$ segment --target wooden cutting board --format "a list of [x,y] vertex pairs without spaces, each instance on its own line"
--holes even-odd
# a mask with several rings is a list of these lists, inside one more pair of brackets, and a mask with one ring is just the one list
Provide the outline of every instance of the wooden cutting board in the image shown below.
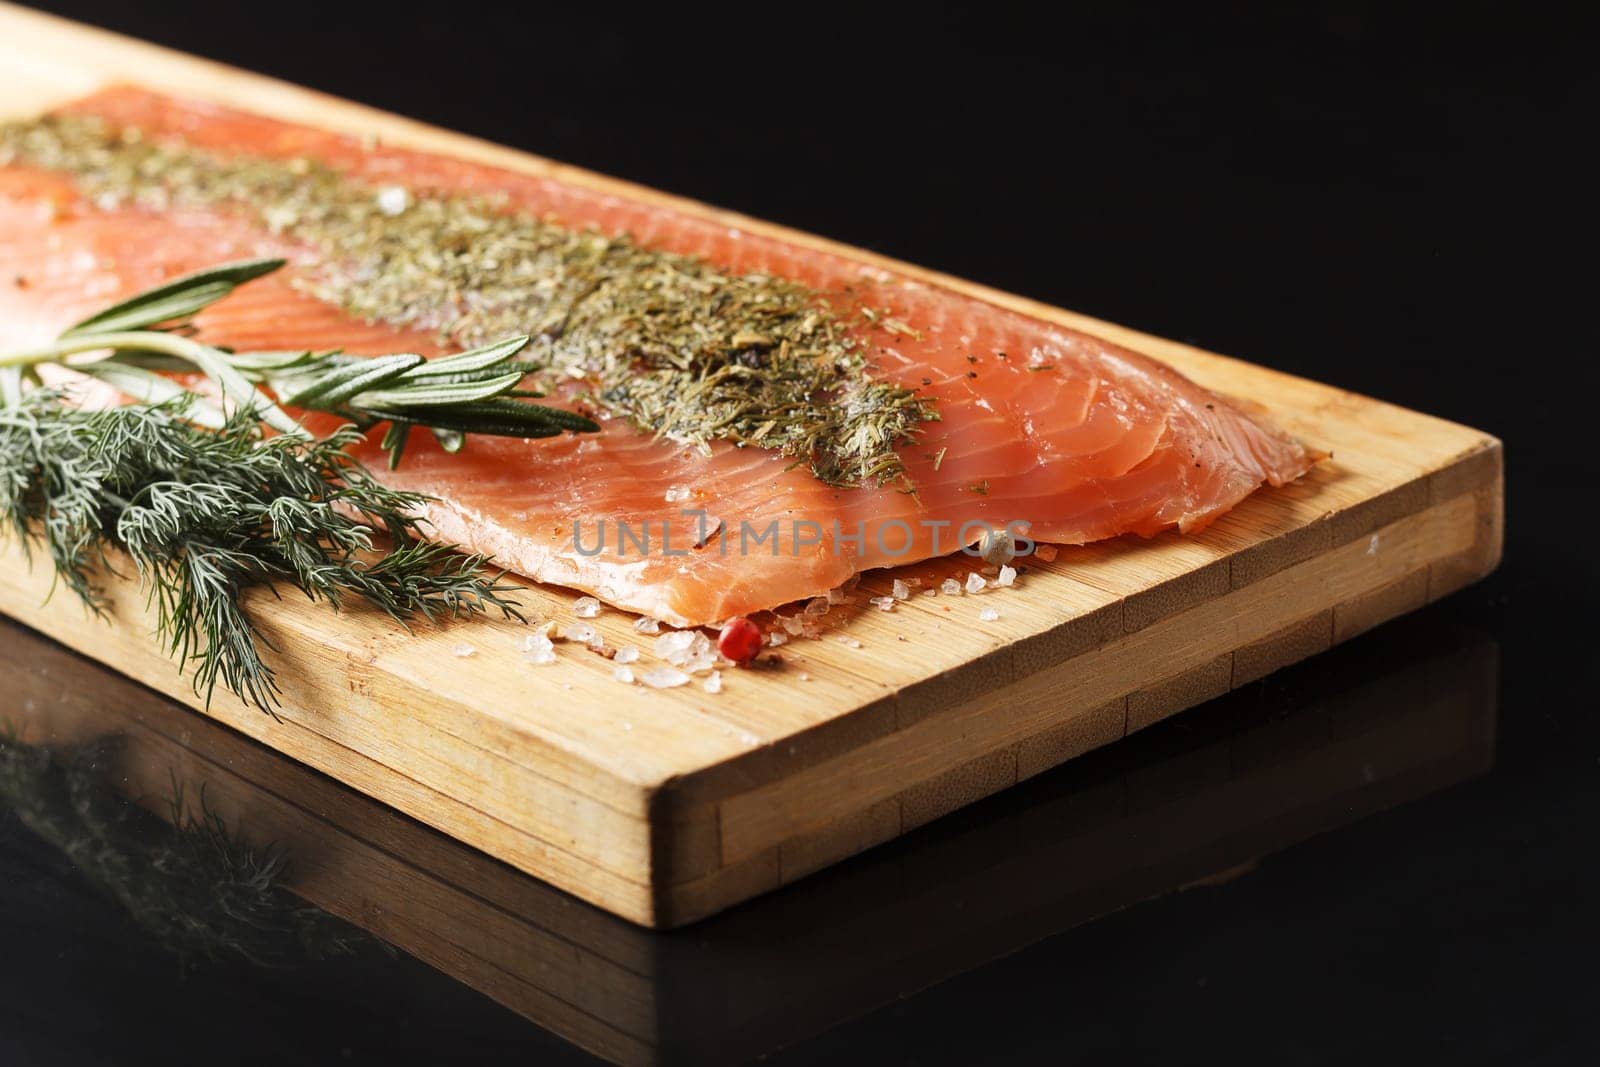
[[[280,652],[286,707],[279,722],[219,694],[208,714],[413,816],[602,907],[647,926],[677,926],[771,889],[1440,597],[1488,573],[1499,560],[1503,523],[1501,444],[1472,429],[393,116],[274,81],[0,4],[0,116],[24,115],[120,81],[218,101],[285,119],[560,179],[674,206],[750,230],[837,252],[1129,346],[1171,364],[1208,387],[1264,407],[1282,427],[1333,458],[1293,487],[1258,493],[1203,534],[1064,549],[1052,563],[1031,562],[1015,588],[977,596],[918,598],[884,614],[864,602],[886,591],[896,571],[869,575],[826,639],[790,643],[783,670],[728,672],[724,692],[646,690],[613,681],[610,662],[565,645],[556,664],[536,667],[520,659],[521,626],[482,620],[408,633],[382,618],[252,595],[248,605]],[[188,685],[153,640],[137,585],[111,585],[112,624],[92,618],[11,544],[0,561],[0,610],[149,685],[199,706]],[[538,587],[522,597],[532,617],[570,618],[571,593]],[[612,645],[640,643],[628,616],[610,611],[594,622]],[[966,570],[947,560],[898,572],[934,581]]]
[[1495,753],[1498,648],[1480,633],[1416,621],[1396,647],[1370,640],[1296,669],[1269,698],[1242,694],[1084,759],[979,811],[681,932],[651,932],[589,908],[109,671],[2,620],[0,639],[18,654],[0,658],[0,727],[35,745],[95,744],[106,783],[167,819],[176,789],[196,815],[199,797],[241,841],[281,851],[287,888],[607,1060],[628,1065],[745,1063],[935,983],[1112,911],[1183,887],[1231,881],[1280,849],[1488,771]]

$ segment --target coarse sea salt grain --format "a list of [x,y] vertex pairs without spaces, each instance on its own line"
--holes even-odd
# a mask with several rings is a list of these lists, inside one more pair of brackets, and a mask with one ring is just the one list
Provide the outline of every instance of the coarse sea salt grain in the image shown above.
[[940,591],[946,595],[959,595],[962,591],[962,587],[960,582],[953,578],[947,578],[940,584]]
[[656,655],[670,663],[680,663],[687,658],[696,632],[689,630],[670,631],[659,636],[654,643],[654,650]]
[[831,605],[831,601],[829,597],[818,597],[808,601],[804,610],[804,614],[812,616],[819,616],[827,614]]
[[992,608],[983,608],[979,614],[979,618],[984,621],[997,621],[1000,617],[1000,613],[996,610]]
[[767,636],[767,642],[769,646],[774,647],[780,646],[784,644],[788,641],[788,635],[780,631],[772,631]]
[[669,688],[684,685],[691,680],[689,674],[671,667],[650,669],[639,676],[639,680],[651,688]]
[[705,692],[713,694],[721,692],[722,688],[722,676],[720,671],[713,670],[709,676],[702,682],[702,687]]
[[908,583],[902,579],[895,579],[892,584],[891,596],[896,600],[908,600],[911,594],[911,589]]
[[377,194],[376,201],[379,211],[383,214],[391,217],[401,215],[410,205],[410,193],[402,186],[388,186],[381,189]]
[[691,499],[692,491],[688,486],[669,486],[664,495],[664,500],[669,503],[682,502]]
[[1017,576],[1017,571],[1012,567],[1007,565],[1000,568],[994,584],[998,587],[1004,588],[1013,586]]
[[798,636],[804,632],[805,622],[802,616],[797,615],[790,617],[779,617],[778,620],[787,634],[793,636]]
[[630,685],[634,683],[635,679],[634,673],[631,667],[625,666],[619,666],[614,668],[612,674],[614,679],[619,682]]
[[636,632],[643,634],[652,635],[660,633],[660,625],[659,621],[651,617],[642,617],[634,621],[633,628]]
[[458,658],[468,658],[476,655],[477,651],[474,647],[465,643],[454,646],[453,655]]
[[827,591],[826,598],[828,605],[835,605],[843,603],[848,599],[848,595],[846,591],[843,587],[837,587]]
[[597,617],[601,610],[601,603],[597,598],[585,596],[580,598],[573,603],[572,610],[576,617],[582,619],[591,619]]
[[593,646],[597,646],[603,643],[601,638],[597,631],[586,623],[577,623],[566,628],[563,632],[563,636],[570,640]]
[[1036,546],[1034,554],[1040,560],[1046,562],[1052,562],[1057,558],[1058,550],[1056,546],[1047,544],[1041,544]]
[[986,588],[986,582],[982,575],[975,572],[970,572],[965,583],[965,588],[968,593],[976,593],[981,591]]
[[879,596],[870,598],[870,603],[883,611],[892,611],[897,601],[895,597],[891,596]]
[[691,644],[686,658],[678,665],[691,674],[703,673],[716,665],[718,658],[717,650],[703,633],[695,631],[695,639]]
[[619,649],[614,658],[614,662],[618,664],[627,664],[632,663],[638,660],[641,651],[635,646],[629,645]]
[[553,662],[557,659],[554,646],[549,637],[542,633],[536,633],[527,636],[523,642],[521,651],[522,659],[534,664],[548,664]]
[[840,643],[849,647],[858,649],[863,646],[860,640],[846,636],[839,636],[836,640]]

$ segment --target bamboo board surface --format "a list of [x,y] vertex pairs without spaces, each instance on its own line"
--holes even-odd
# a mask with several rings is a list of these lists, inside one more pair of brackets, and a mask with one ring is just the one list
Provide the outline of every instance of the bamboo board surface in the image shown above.
[[[1426,603],[1486,574],[1499,559],[1502,517],[1500,443],[1475,430],[444,131],[281,83],[0,4],[0,115],[25,115],[124,80],[317,126],[673,205],[744,229],[838,252],[1141,350],[1216,390],[1263,406],[1284,429],[1334,457],[1293,487],[1258,493],[1202,534],[1063,549],[1053,563],[1031,562],[1015,588],[975,597],[916,599],[887,614],[865,607],[866,596],[886,592],[894,572],[870,573],[826,640],[788,644],[784,670],[728,672],[723,693],[620,686],[605,659],[565,646],[557,664],[535,668],[519,658],[522,627],[483,619],[409,634],[380,617],[252,596],[250,607],[284,660],[285,710],[277,722],[219,693],[208,714],[437,828],[617,914],[647,925],[676,926],[771,889]],[[186,682],[150,637],[141,594],[129,581],[110,588],[113,626],[89,617],[11,545],[0,562],[0,610],[153,687],[198,706]],[[533,617],[570,618],[571,593],[540,587],[522,597]],[[612,646],[638,642],[630,616],[608,611],[594,622]],[[966,570],[947,560],[901,570],[934,581]],[[980,621],[980,608],[996,607],[999,620]]]
[[1371,640],[1297,669],[1271,698],[1242,694],[1197,712],[1177,730],[1155,730],[1091,756],[992,805],[753,904],[680,932],[655,933],[589,908],[154,693],[2,620],[0,638],[19,653],[0,661],[0,728],[59,753],[92,744],[109,785],[167,819],[174,789],[194,808],[198,797],[245,843],[282,850],[289,889],[610,1062],[633,1065],[742,1063],[1098,916],[1178,888],[1239,878],[1274,851],[1489,770],[1494,756],[1498,653],[1493,641],[1465,629],[1412,627],[1402,649]]

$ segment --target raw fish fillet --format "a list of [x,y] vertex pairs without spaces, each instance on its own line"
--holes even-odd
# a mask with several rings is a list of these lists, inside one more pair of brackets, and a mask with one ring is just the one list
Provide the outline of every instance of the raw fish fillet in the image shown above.
[[[717,443],[709,452],[637,431],[621,418],[606,419],[602,433],[526,441],[474,436],[455,456],[416,433],[398,471],[386,473],[375,445],[365,457],[387,482],[439,497],[427,515],[440,539],[492,555],[512,570],[678,625],[700,625],[818,595],[860,571],[954,552],[963,524],[1023,524],[1034,541],[1075,544],[1123,535],[1198,530],[1264,484],[1280,485],[1307,472],[1314,457],[1279,430],[1155,361],[1095,338],[822,251],[730,228],[710,218],[561,181],[387,147],[133,88],[118,88],[80,102],[70,109],[208,150],[277,158],[311,156],[362,179],[432,192],[503,193],[510,209],[552,216],[565,225],[631,233],[643,245],[702,257],[731,271],[765,271],[828,293],[850,288],[863,303],[888,307],[918,335],[873,336],[870,353],[875,376],[920,389],[942,416],[901,452],[914,495],[897,482],[874,488],[831,488],[778,453]],[[87,201],[66,177],[15,166],[0,169],[0,349],[46,341],[85,313],[172,275],[247,256],[282,255],[303,266],[311,253],[221,210],[104,210]],[[358,353],[443,351],[434,332],[363,322],[295,290],[283,272],[246,286],[197,320],[203,340],[240,349],[341,348]],[[650,551],[616,541],[617,522],[652,533]],[[776,523],[776,538],[749,544],[752,537]],[[591,554],[604,521],[605,548]]]

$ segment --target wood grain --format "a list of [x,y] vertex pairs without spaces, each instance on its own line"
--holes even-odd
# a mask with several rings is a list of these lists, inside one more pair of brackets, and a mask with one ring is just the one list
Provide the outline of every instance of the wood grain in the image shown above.
[[[0,728],[38,745],[101,742],[107,783],[164,817],[175,784],[191,802],[201,796],[244,841],[284,851],[289,889],[609,1061],[628,1065],[741,1063],[1048,935],[1167,890],[1245,876],[1257,858],[1324,830],[1482,772],[1493,761],[1497,672],[1495,644],[1469,631],[1410,633],[1399,649],[1371,641],[1335,662],[1306,665],[1287,684],[1310,695],[1292,705],[1240,697],[1197,713],[1178,730],[1154,730],[1025,788],[1026,795],[943,824],[915,839],[678,934],[648,932],[563,895],[14,624],[0,621],[0,639],[13,654],[0,663]],[[786,883],[902,832],[898,797],[782,849]]]
[[[1053,563],[1032,562],[1015,589],[973,597],[915,599],[888,613],[849,606],[828,639],[787,645],[784,670],[730,673],[722,694],[619,686],[604,659],[565,647],[557,664],[536,668],[519,659],[520,627],[485,620],[407,635],[381,618],[253,597],[249,606],[289,663],[281,723],[219,695],[209,715],[528,872],[634,921],[662,927],[687,922],[779,885],[789,876],[885,838],[895,804],[895,833],[1218,693],[1223,681],[1235,686],[1471,582],[1498,562],[1503,517],[1499,442],[1464,427],[649,190],[10,6],[0,5],[0,114],[24,114],[124,79],[300,122],[548,176],[698,213],[747,230],[829,250],[1121,343],[1166,361],[1210,388],[1260,404],[1287,430],[1335,457],[1297,485],[1259,493],[1198,537],[1121,541],[1062,551]],[[149,637],[141,594],[129,582],[112,585],[110,626],[49,591],[49,575],[27,566],[14,544],[0,561],[0,610],[198,708],[200,703]],[[541,587],[525,597],[535,615],[565,617],[573,596]],[[609,611],[596,624],[613,646],[637,642],[628,617]],[[867,575],[858,599],[886,590],[893,573]],[[938,561],[905,570],[930,581],[953,571]],[[476,651],[466,662],[451,654],[463,642]]]

